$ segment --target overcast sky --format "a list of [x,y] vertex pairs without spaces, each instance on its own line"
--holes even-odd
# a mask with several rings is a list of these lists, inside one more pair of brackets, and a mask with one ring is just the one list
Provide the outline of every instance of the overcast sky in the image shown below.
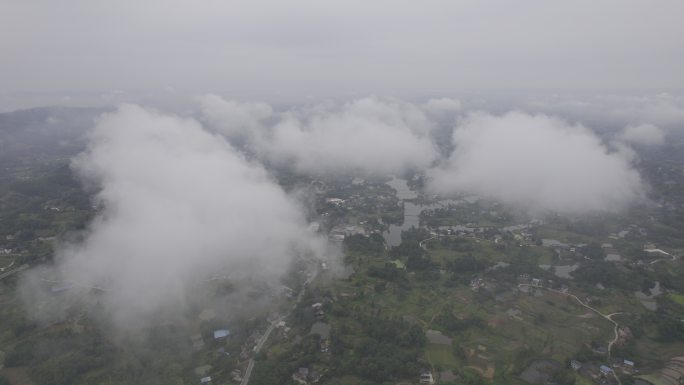
[[0,102],[46,98],[66,102],[86,96],[104,99],[113,94],[147,95],[216,93],[232,98],[268,100],[331,97],[347,98],[369,94],[404,97],[455,93],[464,90],[507,89],[678,89],[684,87],[683,0],[581,0],[563,1],[534,0],[500,1],[483,0],[415,1],[379,0],[312,1],[138,0],[1,0],[0,13]]

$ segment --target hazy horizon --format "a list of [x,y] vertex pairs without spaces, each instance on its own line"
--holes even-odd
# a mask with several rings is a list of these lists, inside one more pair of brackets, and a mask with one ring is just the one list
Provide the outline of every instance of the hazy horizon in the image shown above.
[[109,4],[72,0],[59,2],[7,0],[0,7],[0,48],[4,54],[0,64],[0,111],[44,105],[109,105],[128,102],[156,105],[184,106],[191,98],[213,92],[229,99],[290,103],[324,99],[346,100],[373,95],[408,99],[440,96],[459,97],[464,93],[542,91],[610,93],[631,92],[673,92],[684,89],[684,78],[679,74],[684,66],[684,49],[680,41],[684,31],[679,15],[684,14],[684,3],[677,1],[578,1],[558,3],[526,0],[505,7],[494,1],[433,2],[429,4],[390,1],[321,3],[310,1],[275,2],[165,1],[126,1]]

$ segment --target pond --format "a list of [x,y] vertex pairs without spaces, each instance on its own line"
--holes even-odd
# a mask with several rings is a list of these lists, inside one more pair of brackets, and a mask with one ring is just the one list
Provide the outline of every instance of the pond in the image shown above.
[[[385,241],[389,247],[398,246],[401,242],[401,232],[411,229],[413,227],[420,228],[420,214],[425,210],[432,210],[454,204],[459,202],[452,200],[445,200],[441,202],[432,204],[416,204],[415,200],[418,196],[417,192],[410,190],[405,179],[392,178],[392,180],[385,183],[397,191],[397,196],[403,205],[404,211],[403,221],[401,225],[390,225],[388,230],[383,233]],[[451,226],[457,228],[460,226]]]
[[400,225],[390,225],[388,230],[383,233],[384,240],[390,247],[397,246],[401,243],[401,232],[409,229],[412,227],[418,228],[420,225],[420,214],[425,208],[425,206],[415,204],[410,202],[405,201],[403,202],[404,208],[404,214],[403,223]]
[[408,185],[406,180],[394,177],[391,181],[385,183],[397,191],[396,196],[401,200],[408,200],[415,199],[419,196],[416,192],[411,190]]

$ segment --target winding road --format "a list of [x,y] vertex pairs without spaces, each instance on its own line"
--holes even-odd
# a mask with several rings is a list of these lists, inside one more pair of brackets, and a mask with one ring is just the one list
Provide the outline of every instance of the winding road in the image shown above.
[[435,239],[439,238],[439,235],[435,235],[431,237],[420,241],[419,244],[419,246],[425,250],[427,250],[425,245],[423,244],[426,242]]
[[[609,342],[608,347],[608,351],[607,356],[610,360],[612,347],[619,339],[619,324],[611,318],[619,314],[624,314],[621,312],[617,312],[606,315],[595,308],[583,302],[580,298],[573,294],[568,292],[564,292],[557,290],[536,285],[528,284],[519,284],[518,287],[522,287],[522,286],[538,288],[543,289],[559,294],[571,297],[575,299],[580,305],[594,312],[610,322],[614,325],[613,332],[614,330],[614,338]],[[617,375],[613,369],[612,374],[619,385],[623,385]]]

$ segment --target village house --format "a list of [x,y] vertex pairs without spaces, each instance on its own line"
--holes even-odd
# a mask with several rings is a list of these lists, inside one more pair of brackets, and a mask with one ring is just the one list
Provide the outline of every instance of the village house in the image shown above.
[[608,351],[607,347],[603,346],[600,346],[592,348],[593,351],[598,354],[604,355],[608,353]]
[[314,312],[315,317],[320,320],[324,319],[325,313],[323,309],[323,304],[319,302],[317,303],[315,303],[311,306]]
[[576,371],[577,371],[582,368],[582,363],[576,360],[571,360],[570,363],[571,368]]
[[278,336],[282,338],[286,338],[291,328],[287,326],[285,321],[278,321],[275,326]]
[[336,206],[341,206],[345,201],[345,200],[338,198],[326,198],[325,201],[327,203],[332,204]]
[[329,351],[330,342],[329,342],[331,326],[326,323],[322,322],[317,322],[312,325],[311,330],[309,334],[316,335],[320,336],[320,345],[319,345],[321,352],[325,353]]
[[624,359],[622,365],[622,369],[625,373],[632,374],[640,372],[635,368],[635,364],[634,362],[630,360]]
[[423,384],[434,384],[435,381],[434,380],[432,373],[428,371],[425,371],[421,373],[420,378],[420,383]]
[[607,376],[612,374],[613,373],[613,369],[606,365],[601,365],[599,368],[600,371],[602,375]]
[[529,274],[525,273],[518,275],[518,283],[525,284],[529,283],[531,278]]
[[470,281],[470,286],[471,290],[476,291],[477,291],[481,288],[484,288],[486,285],[483,279],[479,277],[475,278]]
[[294,374],[293,372],[292,378],[296,381],[300,383],[306,384],[309,377],[309,368],[305,367],[300,367]]
[[336,242],[343,242],[345,237],[358,234],[366,235],[366,231],[362,226],[342,224],[343,225],[338,225],[332,228],[329,234],[329,240]]

